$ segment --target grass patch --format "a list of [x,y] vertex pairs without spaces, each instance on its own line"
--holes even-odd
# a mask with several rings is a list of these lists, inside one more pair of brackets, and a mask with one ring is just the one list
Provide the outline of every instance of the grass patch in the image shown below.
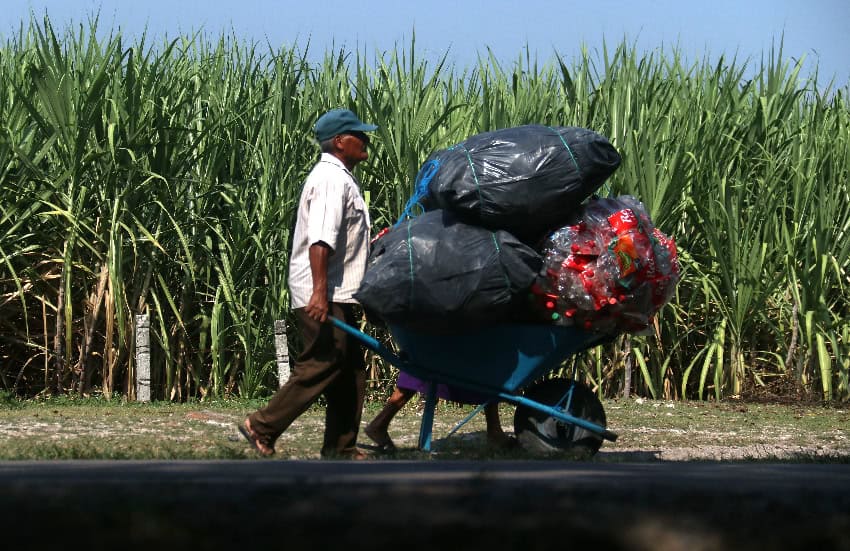
[[[180,403],[156,402],[145,404],[100,398],[59,397],[28,400],[0,399],[0,460],[108,459],[113,460],[146,459],[258,459],[237,433],[236,426],[248,413],[266,404],[265,400],[228,400]],[[604,401],[609,428],[620,435],[616,442],[605,442],[595,461],[707,460],[742,461],[850,462],[850,409],[838,406],[800,405],[730,402],[673,402],[632,399]],[[421,418],[421,402],[414,400],[398,414],[389,430],[400,452],[380,459],[413,460],[431,459],[530,460],[572,459],[568,453],[539,457],[522,450],[495,450],[486,445],[484,416],[476,416],[451,437],[445,437],[473,408],[439,402],[434,423],[433,454],[426,454],[416,449]],[[324,423],[324,408],[318,403],[301,416],[278,440],[276,459],[318,459]],[[363,424],[369,422],[384,404],[379,400],[369,400],[364,407]],[[502,404],[502,423],[508,433],[513,431],[513,406]],[[360,443],[370,443],[361,432]]]

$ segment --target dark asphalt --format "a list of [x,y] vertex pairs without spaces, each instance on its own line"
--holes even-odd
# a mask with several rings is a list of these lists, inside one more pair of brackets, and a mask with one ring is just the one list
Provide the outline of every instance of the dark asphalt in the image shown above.
[[239,549],[250,546],[288,549],[581,549],[765,549],[850,550],[850,464],[712,463],[630,463],[411,461],[342,462],[262,460],[258,461],[114,461],[0,462],[0,532],[5,549],[58,549],[80,540],[84,549]]

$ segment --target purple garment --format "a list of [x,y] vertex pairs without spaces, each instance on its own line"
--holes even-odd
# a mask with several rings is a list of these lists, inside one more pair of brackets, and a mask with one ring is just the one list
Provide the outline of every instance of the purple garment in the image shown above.
[[[437,396],[442,399],[465,404],[481,404],[487,402],[489,398],[488,396],[469,390],[445,384],[438,383],[437,388]],[[401,389],[412,390],[424,395],[428,391],[429,383],[400,370],[396,385]]]

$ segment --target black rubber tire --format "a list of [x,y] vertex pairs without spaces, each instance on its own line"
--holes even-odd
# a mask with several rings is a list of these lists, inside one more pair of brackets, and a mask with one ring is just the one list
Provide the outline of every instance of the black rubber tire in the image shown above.
[[[602,444],[603,437],[577,425],[564,423],[540,411],[528,406],[518,405],[514,417],[514,426],[515,434],[521,446],[529,452],[547,454],[566,452],[584,457],[590,457],[597,453]],[[556,378],[541,381],[530,386],[524,392],[525,397],[541,404],[558,408],[573,416],[590,421],[606,428],[606,418],[603,406],[594,393],[585,385],[569,379]],[[565,408],[564,398],[572,386],[573,390],[569,410]]]

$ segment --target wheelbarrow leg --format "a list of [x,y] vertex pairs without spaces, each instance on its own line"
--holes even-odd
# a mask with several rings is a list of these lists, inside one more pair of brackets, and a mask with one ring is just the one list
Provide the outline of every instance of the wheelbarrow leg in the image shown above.
[[419,448],[421,451],[430,452],[431,448],[432,434],[435,408],[437,401],[437,384],[433,381],[429,383],[428,390],[425,397],[426,399],[420,428],[419,443]]
[[479,405],[469,414],[450,431],[447,435],[447,438],[451,436],[458,430],[467,423],[490,404],[489,400]]

